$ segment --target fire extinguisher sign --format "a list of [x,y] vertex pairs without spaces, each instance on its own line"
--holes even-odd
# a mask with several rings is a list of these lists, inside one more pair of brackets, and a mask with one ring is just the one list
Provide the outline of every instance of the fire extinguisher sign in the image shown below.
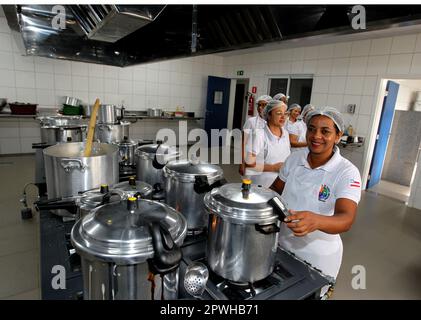
[[254,95],[257,91],[257,88],[258,87],[254,86],[252,88],[252,92]]

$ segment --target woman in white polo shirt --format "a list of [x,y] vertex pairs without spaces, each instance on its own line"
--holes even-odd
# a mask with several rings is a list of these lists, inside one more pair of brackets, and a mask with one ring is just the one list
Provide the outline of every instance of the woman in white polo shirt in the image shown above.
[[281,101],[277,100],[270,100],[262,113],[267,122],[266,126],[262,129],[257,129],[249,140],[246,146],[246,176],[252,180],[254,184],[261,185],[265,187],[270,187],[276,178],[281,167],[290,153],[290,145],[288,133],[283,127],[285,123],[287,105]]
[[297,151],[303,149],[307,146],[306,137],[306,126],[303,121],[299,118],[301,111],[301,106],[295,103],[288,106],[289,117],[286,123],[286,128],[289,134],[290,141],[291,145],[291,151]]
[[[272,186],[274,190],[281,194],[292,214],[282,225],[279,237],[280,246],[294,253],[300,258],[306,261],[326,274],[336,279],[341,265],[343,248],[339,234],[350,229],[354,221],[361,195],[361,180],[359,171],[351,162],[342,157],[336,144],[339,142],[344,130],[344,123],[341,114],[334,108],[325,107],[316,109],[307,115],[307,137],[308,149],[295,152],[288,158]],[[327,293],[327,288],[323,288],[322,294]]]

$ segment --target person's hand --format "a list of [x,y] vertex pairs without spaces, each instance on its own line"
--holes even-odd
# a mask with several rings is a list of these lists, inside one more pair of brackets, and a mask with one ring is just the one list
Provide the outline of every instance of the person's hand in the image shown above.
[[244,176],[245,172],[245,164],[243,163],[239,165],[239,174],[242,176]]
[[293,231],[294,235],[299,237],[307,235],[309,233],[314,231],[318,229],[320,215],[314,213],[310,211],[299,211],[289,210],[291,215],[287,217],[284,221],[288,227]]
[[279,171],[283,165],[285,163],[281,162],[279,162],[272,165],[272,171],[275,172],[279,172]]

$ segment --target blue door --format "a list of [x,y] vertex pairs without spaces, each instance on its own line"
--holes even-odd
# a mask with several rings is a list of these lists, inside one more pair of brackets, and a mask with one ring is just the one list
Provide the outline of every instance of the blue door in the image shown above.
[[208,76],[207,102],[206,104],[205,129],[208,135],[209,146],[221,146],[221,139],[214,141],[213,145],[211,145],[211,129],[222,129],[227,128],[228,114],[229,102],[230,86],[231,80],[226,78],[212,76]]
[[374,149],[373,156],[370,168],[369,177],[367,184],[367,189],[372,187],[380,182],[384,161],[387,149],[388,142],[391,131],[392,123],[394,115],[395,106],[397,98],[399,88],[399,84],[392,81],[388,81],[386,88],[386,94],[384,98],[381,116],[378,130],[377,135],[377,140]]

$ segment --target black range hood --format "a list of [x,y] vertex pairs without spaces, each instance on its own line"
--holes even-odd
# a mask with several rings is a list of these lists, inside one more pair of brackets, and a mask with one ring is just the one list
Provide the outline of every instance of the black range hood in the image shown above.
[[407,5],[365,5],[367,30],[355,30],[350,26],[353,17],[352,6],[343,5],[151,5],[65,5],[66,29],[52,28],[52,22],[55,16],[52,5],[2,5],[9,25],[18,39],[23,41],[24,53],[30,55],[112,65],[121,67],[163,60],[258,47],[266,44],[315,36],[344,35],[361,32],[385,29],[398,26],[421,25],[421,6]]

